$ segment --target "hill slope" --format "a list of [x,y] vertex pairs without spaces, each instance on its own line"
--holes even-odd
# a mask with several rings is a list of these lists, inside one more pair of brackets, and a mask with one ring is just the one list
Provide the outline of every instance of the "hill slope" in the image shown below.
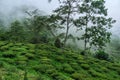
[[70,50],[65,50],[65,52],[61,54],[61,50],[55,47],[50,45],[44,44],[37,45],[37,50],[35,45],[31,44],[16,43],[16,44],[4,42],[0,42],[0,80],[120,80],[120,65],[119,65],[102,60],[100,60],[92,58],[86,58]]

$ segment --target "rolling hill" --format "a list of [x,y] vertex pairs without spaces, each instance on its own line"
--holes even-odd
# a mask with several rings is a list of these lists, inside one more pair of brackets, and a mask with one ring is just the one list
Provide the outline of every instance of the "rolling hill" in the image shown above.
[[38,44],[38,45],[27,43],[13,43],[0,41],[0,80],[120,80],[120,65],[103,60],[99,60],[95,58],[90,57],[86,57],[81,55],[74,51],[73,50],[65,49],[64,53],[59,49],[49,44]]

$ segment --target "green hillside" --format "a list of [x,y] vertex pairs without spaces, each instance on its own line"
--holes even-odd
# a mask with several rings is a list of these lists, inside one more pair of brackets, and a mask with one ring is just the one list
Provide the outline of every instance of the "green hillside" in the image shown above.
[[35,46],[34,44],[30,44],[16,43],[16,44],[5,42],[0,42],[0,80],[120,80],[120,65],[102,60],[100,60],[93,58],[89,57],[85,57],[71,50],[67,50],[67,48],[62,54],[62,50],[55,47],[51,45],[45,44],[40,44]]

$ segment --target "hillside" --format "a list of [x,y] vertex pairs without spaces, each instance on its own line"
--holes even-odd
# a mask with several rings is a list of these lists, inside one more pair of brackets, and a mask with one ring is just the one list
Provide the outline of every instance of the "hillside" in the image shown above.
[[36,46],[33,44],[29,44],[17,43],[15,44],[1,41],[0,44],[0,80],[120,80],[120,65],[109,62],[103,60],[99,60],[94,58],[85,57],[71,50],[65,50],[63,54],[61,51],[61,49],[59,49],[51,45],[45,44],[43,44],[37,45],[37,49]]

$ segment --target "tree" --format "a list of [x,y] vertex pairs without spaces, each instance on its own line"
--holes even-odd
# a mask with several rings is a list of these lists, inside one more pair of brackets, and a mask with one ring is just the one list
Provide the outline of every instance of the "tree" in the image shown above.
[[27,12],[29,11],[25,12],[30,16],[25,20],[25,23],[24,21],[26,28],[27,26],[28,34],[29,32],[31,37],[32,36],[31,42],[34,43],[47,42],[49,41],[46,39],[51,38],[58,39],[56,38],[60,35],[58,34],[57,33],[58,29],[64,28],[62,27],[58,24],[58,16],[53,15],[55,14],[49,15],[42,15],[37,11],[39,10],[33,10],[35,11]]
[[37,9],[36,10],[28,12],[29,11],[25,12],[30,16],[24,21],[26,22],[24,22],[26,27],[27,27],[28,32],[32,37],[32,38],[31,42],[34,43],[40,43],[40,35],[43,31],[44,33],[44,31],[46,24],[47,17],[45,16],[40,15]]
[[16,20],[15,22],[11,23],[11,26],[9,32],[8,31],[9,35],[8,33],[10,40],[11,40],[15,42],[19,42],[24,41],[25,38],[24,31],[23,27],[20,22]]
[[84,34],[83,34],[81,39],[84,40],[84,45],[85,43],[84,47],[85,51],[87,48],[87,44],[91,45],[90,46],[89,48],[91,48],[93,46],[97,47],[97,49],[103,49],[103,47],[104,47],[106,43],[110,41],[110,37],[111,33],[107,30],[111,28],[113,23],[116,23],[114,22],[116,21],[111,18],[107,18],[107,8],[106,10],[104,3],[105,5],[105,1],[103,0],[83,0],[79,6],[78,4],[78,8],[79,14],[83,14],[78,17],[80,18],[75,21],[75,25],[79,28],[82,28],[84,30]]
[[65,32],[64,36],[63,47],[67,46],[66,45],[67,39],[68,41],[68,36],[73,34],[69,34],[69,30],[71,26],[72,28],[74,24],[73,25],[74,16],[76,13],[75,9],[76,11],[76,4],[80,1],[78,0],[62,0],[64,1],[60,0],[59,0],[60,4],[60,7],[53,11],[55,12],[53,13],[57,14],[55,15],[59,17],[59,21],[60,25],[64,26],[65,28]]
[[54,39],[53,42],[54,40],[54,45],[59,48],[62,48],[63,46],[63,44],[61,40],[62,39],[64,38],[64,33],[62,32],[58,32],[62,29],[64,29],[64,27],[59,24],[59,20],[61,20],[61,17],[57,16],[53,14],[49,16],[48,17],[48,18],[46,22],[48,22],[46,24],[48,25],[46,27],[50,34],[52,39]]

